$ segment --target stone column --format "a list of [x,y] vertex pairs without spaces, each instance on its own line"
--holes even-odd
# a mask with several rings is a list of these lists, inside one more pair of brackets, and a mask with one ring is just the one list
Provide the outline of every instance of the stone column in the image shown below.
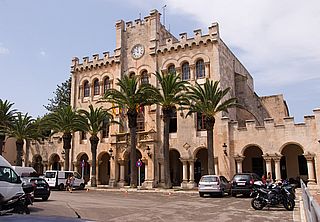
[[214,166],[215,174],[218,175],[219,173],[218,161],[218,157],[214,157]]
[[190,176],[189,174],[190,178],[189,176],[188,188],[192,189],[192,187],[193,189],[196,185],[194,181],[194,161],[196,160],[192,159],[188,161],[189,165],[189,172]]
[[118,162],[120,165],[120,179],[118,183],[119,186],[122,187],[125,185],[125,166],[126,162],[123,160],[118,160]]
[[61,171],[65,170],[64,169],[64,161],[59,161],[59,163],[61,167]]
[[181,163],[182,161],[183,167],[183,180],[181,184],[182,189],[183,188],[187,188],[188,179],[187,176],[188,171],[187,173],[188,167],[187,169],[188,165],[188,161],[180,158]]
[[275,165],[275,177],[276,181],[281,181],[281,173],[280,164],[281,156],[277,156],[273,157],[273,158]]
[[243,156],[237,155],[239,156],[235,156],[234,158],[236,162],[237,168],[237,173],[242,173],[242,163],[245,157]]
[[272,168],[271,163],[272,157],[268,155],[263,155],[263,157],[266,163],[266,169],[267,175],[270,171],[271,175],[271,178],[273,178],[272,175]]
[[118,163],[115,159],[115,157],[110,157],[109,162],[110,160],[110,174],[109,183],[109,187],[115,187],[117,183],[117,179],[119,178],[116,177],[117,175],[116,171],[117,172],[118,172],[116,168],[118,167],[117,164],[118,166],[117,162]]
[[313,161],[314,159],[314,155],[309,153],[304,155],[307,161],[308,175],[308,185],[315,185],[316,183],[314,169],[314,165]]

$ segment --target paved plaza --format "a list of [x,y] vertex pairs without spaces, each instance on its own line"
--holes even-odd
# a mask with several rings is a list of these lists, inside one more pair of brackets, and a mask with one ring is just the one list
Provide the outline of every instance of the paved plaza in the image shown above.
[[93,221],[217,221],[221,222],[228,221],[299,221],[297,216],[299,213],[299,203],[294,212],[286,211],[283,207],[266,209],[260,211],[256,211],[251,208],[250,202],[251,198],[236,198],[232,197],[216,198],[200,198],[197,192],[152,192],[138,191],[134,192],[98,190],[90,190],[89,192],[83,191],[75,191],[71,193],[64,191],[53,191],[48,201],[37,201],[30,208],[32,215],[47,216],[62,216],[78,218]]

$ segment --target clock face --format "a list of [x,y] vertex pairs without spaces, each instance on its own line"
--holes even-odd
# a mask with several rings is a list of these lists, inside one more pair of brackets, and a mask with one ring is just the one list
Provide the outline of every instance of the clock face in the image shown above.
[[131,54],[134,59],[138,59],[142,57],[144,53],[144,47],[140,44],[138,44],[134,46],[131,51]]

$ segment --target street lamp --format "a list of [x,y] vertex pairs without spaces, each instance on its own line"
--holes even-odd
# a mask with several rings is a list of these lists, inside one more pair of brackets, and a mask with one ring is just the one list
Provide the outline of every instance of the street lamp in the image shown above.
[[114,156],[112,155],[113,151],[111,147],[109,150],[110,151],[108,151],[111,158],[114,159]]
[[151,151],[151,150],[149,146],[147,146],[146,151],[147,155],[151,158],[151,154],[152,156]]
[[223,149],[224,155],[228,156],[227,151],[227,144],[225,143],[222,145]]

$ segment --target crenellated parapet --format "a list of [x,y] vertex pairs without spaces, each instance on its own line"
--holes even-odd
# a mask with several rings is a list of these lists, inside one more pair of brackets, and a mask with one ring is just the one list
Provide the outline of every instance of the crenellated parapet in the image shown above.
[[198,46],[202,44],[206,46],[209,42],[210,43],[218,41],[219,37],[219,30],[218,23],[214,23],[209,27],[208,32],[209,30],[208,34],[203,35],[201,29],[198,29],[194,30],[194,35],[191,37],[187,37],[187,33],[183,33],[179,34],[180,38],[178,40],[172,36],[172,37],[166,39],[165,43],[159,46],[157,50],[157,53],[163,53],[172,51],[180,49],[184,49],[189,48],[193,46]]
[[246,120],[245,122],[245,126],[241,125],[236,121],[230,121],[229,124],[232,129],[236,131],[245,131],[266,130],[274,130],[286,128],[289,129],[305,127],[309,127],[315,124],[315,119],[316,121],[315,115],[307,115],[309,116],[304,116],[304,122],[299,123],[295,123],[294,121],[294,117],[284,117],[283,120],[283,124],[276,124],[275,120],[272,118],[268,118],[264,119],[264,123],[262,126],[258,124],[255,120]]
[[120,59],[117,56],[113,55],[111,57],[109,52],[103,52],[101,58],[99,54],[93,54],[91,58],[87,57],[83,57],[82,61],[80,62],[78,57],[75,57],[72,59],[71,72],[75,72],[91,70],[107,66],[112,65],[115,63],[120,63]]

